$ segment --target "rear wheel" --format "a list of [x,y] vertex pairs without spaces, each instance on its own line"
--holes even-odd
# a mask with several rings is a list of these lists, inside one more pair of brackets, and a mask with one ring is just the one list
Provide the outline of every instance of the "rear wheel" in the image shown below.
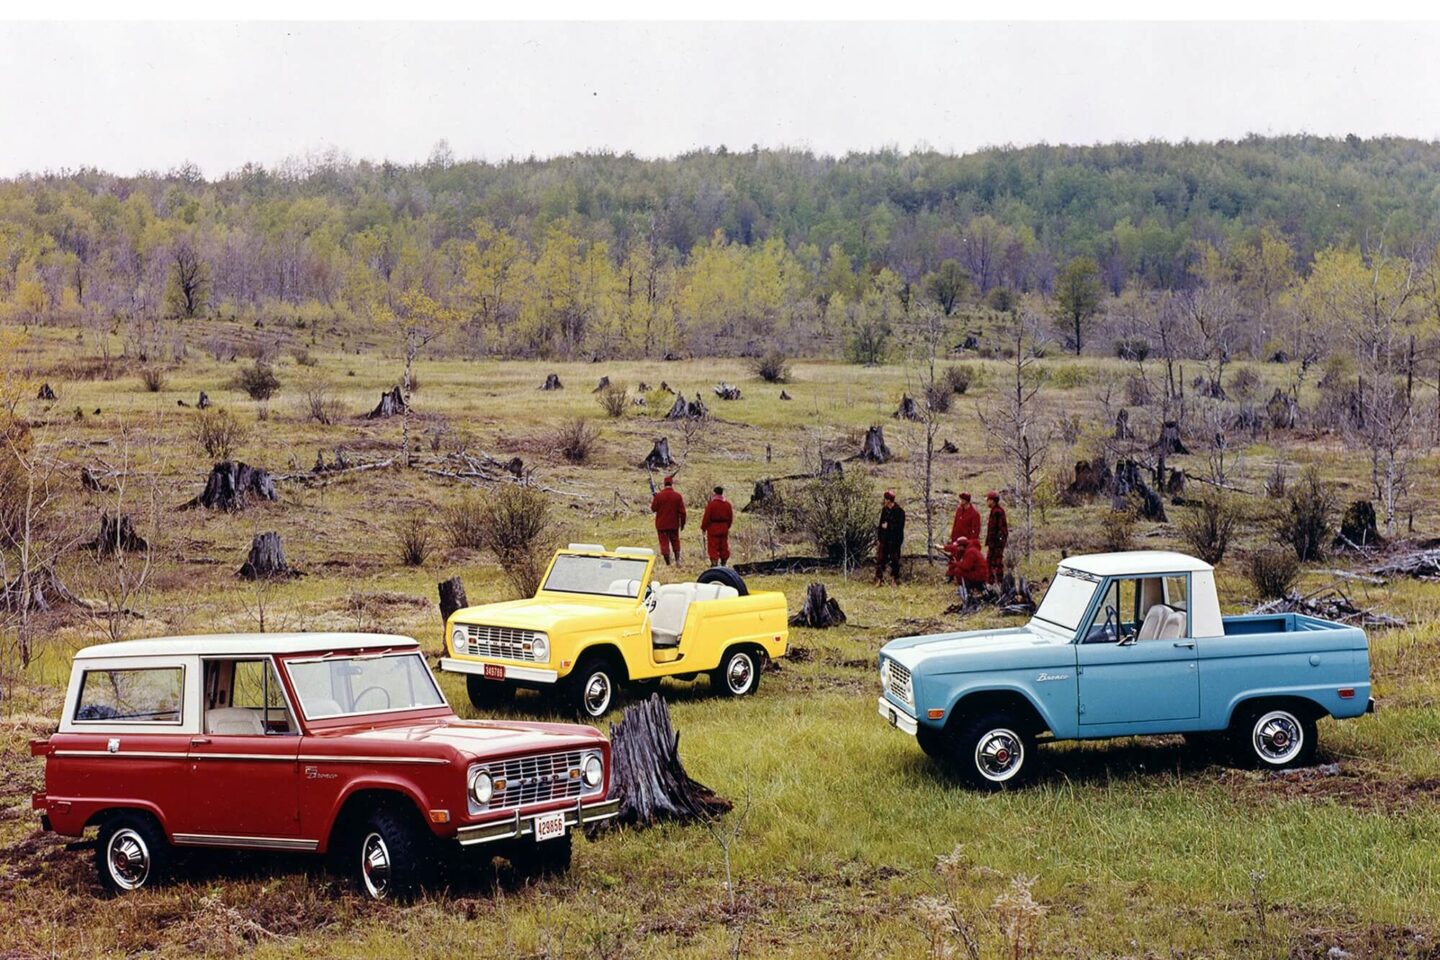
[[571,708],[582,718],[592,720],[599,719],[609,712],[616,700],[620,673],[611,659],[592,657],[581,664],[568,678],[568,700]]
[[173,863],[173,850],[158,823],[150,815],[136,813],[118,815],[108,820],[101,828],[96,847],[96,866],[102,886],[112,894],[127,893],[160,884],[167,878]]
[[351,849],[351,862],[358,891],[374,900],[403,899],[413,894],[417,888],[429,838],[413,816],[389,807],[382,807],[372,812],[362,823],[355,835],[356,843]]
[[1311,765],[1317,746],[1317,730],[1315,721],[1311,715],[1286,706],[1262,705],[1245,711],[1236,719],[1231,731],[1231,738],[1237,761],[1242,766],[1273,770],[1289,769]]
[[514,696],[514,687],[501,681],[488,680],[481,676],[470,674],[466,676],[467,693],[470,701],[476,709],[485,710],[510,702]]
[[1031,779],[1037,766],[1035,738],[1017,716],[1004,711],[997,711],[960,721],[949,740],[947,752],[951,764],[961,779],[971,788],[994,791],[1019,787]]
[[706,570],[698,576],[696,582],[703,584],[720,584],[735,589],[740,596],[748,596],[748,589],[743,578],[733,568],[717,566]]
[[760,682],[761,660],[753,649],[741,648],[733,648],[726,652],[719,666],[711,675],[712,684],[722,696],[737,697],[752,695],[757,690]]

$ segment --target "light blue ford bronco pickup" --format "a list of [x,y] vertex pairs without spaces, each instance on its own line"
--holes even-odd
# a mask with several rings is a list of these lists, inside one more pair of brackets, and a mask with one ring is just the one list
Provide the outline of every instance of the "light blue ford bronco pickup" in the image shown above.
[[1272,770],[1307,765],[1315,754],[1318,718],[1353,718],[1372,710],[1367,638],[1361,629],[1301,615],[1221,616],[1211,565],[1174,552],[1142,551],[1072,557],[1064,560],[1031,621],[1020,627],[894,639],[880,651],[880,716],[894,727],[912,735],[927,754],[947,762],[970,786],[992,790],[1020,784],[1035,772],[1037,742],[1157,734],[1224,734],[1240,763]]

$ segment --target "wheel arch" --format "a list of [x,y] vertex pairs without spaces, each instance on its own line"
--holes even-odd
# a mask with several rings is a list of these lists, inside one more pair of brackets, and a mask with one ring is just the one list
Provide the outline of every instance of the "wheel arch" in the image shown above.
[[1239,695],[1231,704],[1226,719],[1226,729],[1231,729],[1240,718],[1253,711],[1264,708],[1287,709],[1306,720],[1315,721],[1332,715],[1327,708],[1316,700],[1301,694],[1289,693],[1248,693]]
[[400,810],[415,817],[429,832],[433,831],[424,815],[424,804],[409,785],[398,782],[364,782],[353,784],[338,798],[329,827],[321,841],[318,852],[325,853],[335,849],[336,842],[373,810],[385,807]]
[[574,664],[568,675],[574,675],[589,661],[599,658],[606,659],[623,671],[625,675],[614,677],[618,681],[624,683],[634,679],[636,675],[619,644],[609,639],[597,639],[581,647],[576,654]]
[[138,814],[153,819],[168,839],[174,840],[165,819],[158,806],[140,801],[132,801],[121,805],[101,807],[90,814],[82,825],[82,830],[92,827],[99,827],[117,816]]
[[1025,724],[1027,733],[1033,736],[1054,728],[1043,712],[1025,692],[1015,688],[985,688],[961,693],[952,704],[948,711],[944,722],[947,727],[966,718],[977,716],[989,712],[1006,711],[1015,715]]

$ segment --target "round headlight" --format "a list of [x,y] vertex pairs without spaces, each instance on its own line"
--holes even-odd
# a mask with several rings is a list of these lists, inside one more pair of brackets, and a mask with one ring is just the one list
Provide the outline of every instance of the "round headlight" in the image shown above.
[[589,787],[598,787],[603,779],[603,765],[599,755],[591,754],[584,759],[582,770],[584,781]]
[[880,670],[880,677],[882,686],[889,687],[890,671],[890,662],[887,658],[881,661]]
[[468,639],[466,631],[463,627],[456,627],[452,633],[451,639],[453,652],[460,653],[468,644]]
[[493,795],[493,782],[491,776],[486,772],[482,771],[475,775],[471,785],[471,796],[481,806],[488,805]]
[[540,662],[547,662],[549,659],[549,650],[548,639],[545,635],[541,634],[536,636],[532,642],[532,651],[535,661]]

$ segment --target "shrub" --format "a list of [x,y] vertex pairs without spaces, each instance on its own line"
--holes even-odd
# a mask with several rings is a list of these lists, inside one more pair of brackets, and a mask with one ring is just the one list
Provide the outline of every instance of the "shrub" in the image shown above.
[[459,549],[483,549],[486,545],[485,533],[486,515],[486,503],[478,493],[467,493],[458,500],[451,503],[442,509],[440,516],[440,525],[452,547]]
[[328,383],[322,380],[315,380],[303,389],[300,404],[302,415],[323,425],[329,425],[340,419],[344,415],[343,404],[332,391]]
[[433,529],[429,516],[429,511],[424,509],[415,509],[400,517],[394,524],[393,533],[399,547],[401,560],[407,566],[422,566],[428,558],[432,550]]
[[1262,383],[1261,377],[1250,367],[1240,367],[1232,376],[1229,391],[1234,398],[1241,401],[1247,401],[1253,399]]
[[1049,385],[1059,389],[1071,389],[1086,386],[1091,380],[1089,372],[1078,364],[1065,364],[1057,367],[1051,371],[1048,380]]
[[1300,563],[1293,551],[1275,546],[1255,552],[1249,558],[1246,571],[1249,580],[1261,599],[1282,599],[1289,595],[1300,573]]
[[1133,494],[1120,509],[1114,509],[1106,519],[1102,532],[1101,540],[1106,552],[1121,552],[1134,549],[1136,528],[1138,521],[1139,509]]
[[588,461],[593,452],[599,437],[599,431],[582,418],[575,418],[561,426],[552,437],[551,446],[568,462],[575,464],[582,464]]
[[791,371],[788,360],[784,354],[777,349],[771,349],[761,356],[752,359],[751,368],[759,378],[768,383],[788,383],[791,377]]
[[607,416],[611,418],[618,418],[624,415],[629,405],[628,390],[623,384],[609,383],[601,390],[597,397],[597,401]]
[[1299,480],[1287,489],[1280,508],[1274,519],[1274,532],[1277,542],[1292,548],[1298,561],[1305,562],[1321,559],[1327,546],[1333,538],[1338,503],[1334,488],[1325,481],[1315,467],[1310,467],[1302,475]]
[[167,379],[163,369],[153,366],[141,367],[140,376],[143,385],[148,392],[159,392],[164,388]]
[[944,413],[950,409],[953,393],[946,383],[942,381],[925,387],[925,401],[929,410],[936,413]]
[[968,390],[974,378],[974,369],[967,364],[951,365],[945,369],[943,376],[944,382],[955,395],[964,395]]
[[297,365],[304,367],[314,367],[318,365],[318,359],[313,356],[307,347],[299,347],[291,351]]
[[1190,546],[1196,556],[1210,564],[1218,564],[1225,556],[1231,540],[1241,520],[1239,506],[1234,497],[1222,490],[1202,494],[1194,506],[1186,509],[1179,517],[1177,526],[1181,539]]
[[997,287],[992,289],[986,299],[987,304],[992,311],[1006,313],[1014,309],[1018,303],[1018,296],[1008,289],[1003,287]]
[[513,484],[500,487],[483,511],[483,534],[485,545],[495,556],[505,576],[522,596],[530,596],[536,592],[549,557],[553,528],[549,501],[544,493],[534,487]]
[[239,447],[245,443],[248,435],[248,429],[225,408],[213,407],[195,413],[190,425],[190,435],[197,448],[211,461],[231,460]]
[[251,399],[261,401],[270,399],[279,389],[280,383],[269,364],[261,360],[256,360],[251,365],[241,369],[232,382],[232,386],[246,393]]
[[794,498],[795,527],[806,534],[823,556],[851,567],[862,563],[874,545],[878,505],[873,482],[862,474],[848,473],[837,478],[820,478],[807,483]]
[[1151,350],[1151,344],[1148,339],[1138,336],[1116,338],[1113,344],[1114,355],[1119,359],[1140,362],[1148,358]]

